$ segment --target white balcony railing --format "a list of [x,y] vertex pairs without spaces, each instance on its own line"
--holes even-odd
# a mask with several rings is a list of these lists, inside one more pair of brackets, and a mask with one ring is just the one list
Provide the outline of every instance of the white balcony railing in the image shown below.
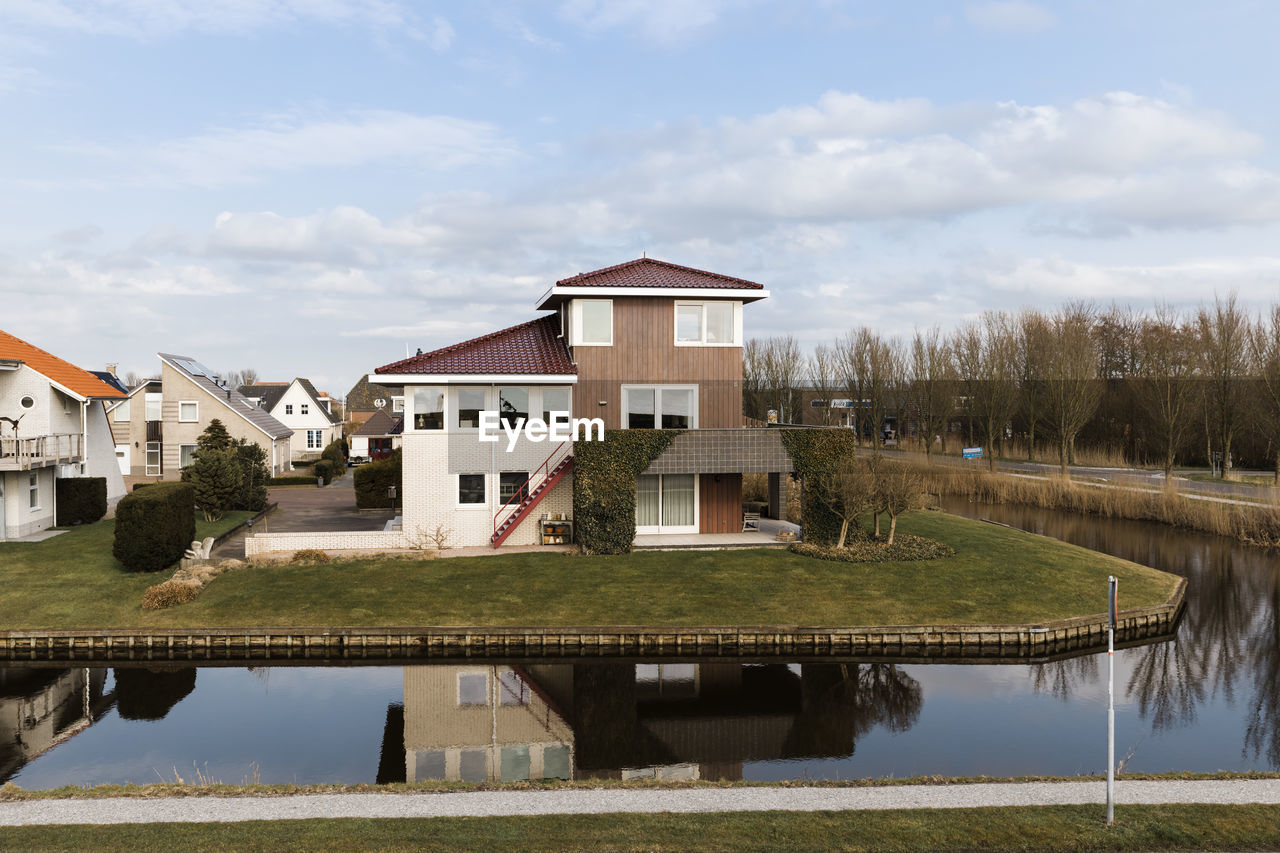
[[51,434],[31,437],[0,437],[0,471],[26,470],[60,464],[68,464],[82,461],[82,436],[78,434]]

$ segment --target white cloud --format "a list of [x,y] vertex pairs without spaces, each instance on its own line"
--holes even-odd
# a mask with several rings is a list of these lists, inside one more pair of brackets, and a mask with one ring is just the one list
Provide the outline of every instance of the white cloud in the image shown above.
[[1018,34],[1030,34],[1044,31],[1056,26],[1057,20],[1053,13],[1038,5],[1020,0],[996,0],[992,2],[976,3],[968,5],[965,10],[965,16],[972,24],[980,28],[1003,33]]
[[[490,124],[451,117],[388,111],[362,111],[335,117],[276,116],[253,127],[218,129],[199,135],[155,143],[132,145],[65,145],[59,150],[99,166],[105,176],[81,183],[94,188],[117,186],[189,186],[210,187],[257,181],[269,173],[360,166],[390,161],[412,171],[447,170],[459,167],[508,161],[518,154],[514,143],[500,136],[496,128]],[[24,183],[31,187],[64,186],[70,182],[33,179]]]

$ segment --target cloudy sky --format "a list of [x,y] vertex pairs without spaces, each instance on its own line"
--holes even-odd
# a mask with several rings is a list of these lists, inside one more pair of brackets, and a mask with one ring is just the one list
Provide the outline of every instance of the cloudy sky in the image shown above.
[[1280,6],[1267,1],[867,2],[832,0],[577,0],[441,3],[389,0],[0,0],[0,327],[86,367],[155,372],[157,350],[193,355],[214,369],[254,367],[268,380],[303,375],[339,396],[362,374],[417,347],[429,349],[532,318],[534,298],[558,278],[648,255],[765,282],[774,298],[749,309],[747,335],[792,332],[807,346],[862,322],[896,335],[937,323],[947,328],[988,308],[1051,307],[1078,297],[1148,309],[1160,300],[1185,307],[1233,290],[1254,310],[1280,296],[1280,50]]

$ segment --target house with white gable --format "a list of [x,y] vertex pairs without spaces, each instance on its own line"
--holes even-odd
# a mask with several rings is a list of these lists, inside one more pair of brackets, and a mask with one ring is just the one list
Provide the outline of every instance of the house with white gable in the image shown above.
[[239,386],[239,393],[257,404],[279,422],[293,430],[290,448],[290,460],[294,461],[318,458],[325,447],[341,435],[341,419],[331,411],[331,398],[319,393],[308,379],[299,377],[289,382],[268,382]]
[[103,402],[114,402],[125,396],[121,391],[84,370],[10,334],[0,331],[0,540],[25,537],[54,525],[56,517],[56,479],[68,477],[104,477],[106,481],[109,506],[124,495],[124,482],[116,463]]

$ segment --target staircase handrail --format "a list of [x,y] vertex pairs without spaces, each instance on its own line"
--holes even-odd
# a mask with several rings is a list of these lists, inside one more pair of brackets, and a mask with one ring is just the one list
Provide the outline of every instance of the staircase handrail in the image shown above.
[[507,510],[517,511],[526,498],[532,495],[533,488],[527,488],[533,483],[541,484],[550,477],[552,471],[563,459],[555,459],[559,455],[567,458],[572,448],[572,441],[563,441],[556,446],[538,468],[533,471],[525,482],[498,510],[494,516],[493,536],[497,535],[501,524],[500,520]]

